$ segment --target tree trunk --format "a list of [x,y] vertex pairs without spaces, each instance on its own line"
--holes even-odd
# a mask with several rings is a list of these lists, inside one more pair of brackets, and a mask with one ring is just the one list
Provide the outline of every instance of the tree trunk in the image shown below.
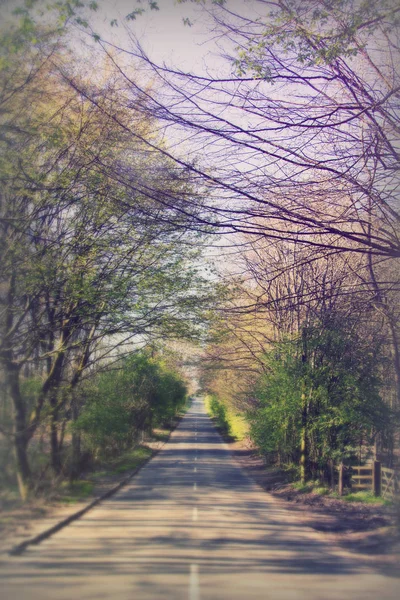
[[300,473],[301,483],[304,484],[307,478],[307,464],[308,460],[307,453],[308,455],[307,440],[307,403],[306,394],[303,392],[301,399],[302,399],[302,412],[301,425],[300,448]]
[[26,421],[26,412],[24,402],[20,391],[19,382],[19,368],[11,362],[7,362],[5,365],[7,384],[14,408],[14,449],[16,461],[16,469],[19,491],[22,499],[25,500],[32,485],[31,471],[29,463],[27,450],[29,439],[27,432]]
[[54,474],[57,476],[61,473],[62,468],[60,446],[58,436],[58,417],[57,398],[52,397],[50,401],[52,407],[51,420],[50,443],[51,441],[51,463]]
[[334,466],[334,463],[332,459],[329,459],[328,467],[329,469],[329,485],[332,490],[334,490],[335,486]]
[[5,386],[9,393],[13,406],[13,420],[14,450],[16,462],[16,471],[18,484],[21,498],[25,500],[32,485],[31,473],[27,451],[29,440],[27,429],[26,416],[26,407],[20,389],[19,381],[20,373],[20,367],[13,359],[13,350],[12,334],[14,326],[14,307],[16,288],[16,276],[14,271],[10,278],[9,285],[6,295],[6,301],[4,319],[4,332],[3,349],[1,357],[5,375]]
[[[308,410],[305,380],[302,383],[301,408],[301,422],[300,445],[300,474],[301,482],[304,484],[307,478],[308,472],[308,449],[307,432]],[[305,375],[305,369],[308,361],[307,334],[307,330],[305,326],[303,326],[302,333],[302,354],[303,378]]]
[[[70,472],[70,479],[73,480],[77,478],[79,474],[80,470],[81,452],[81,436],[79,431],[73,429],[72,434],[72,452]],[[73,398],[71,403],[72,413],[72,419],[74,423],[75,423],[79,415],[79,408],[77,399]]]
[[343,495],[344,483],[344,467],[343,463],[340,463],[339,468],[338,490],[339,497]]

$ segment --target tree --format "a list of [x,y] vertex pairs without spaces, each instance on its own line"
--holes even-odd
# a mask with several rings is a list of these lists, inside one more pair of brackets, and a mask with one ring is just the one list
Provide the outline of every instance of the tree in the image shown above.
[[235,406],[250,418],[252,438],[270,460],[298,465],[302,479],[319,474],[333,481],[333,463],[353,455],[359,443],[382,453],[393,435],[396,413],[387,401],[383,379],[387,372],[386,334],[382,320],[374,305],[368,286],[360,285],[359,273],[367,273],[367,256],[340,256],[321,250],[318,257],[305,246],[281,242],[272,244],[262,239],[251,240],[236,261],[236,271],[242,272],[241,295],[234,296],[220,308],[226,335],[219,335],[207,351],[203,379],[206,389],[228,405]]
[[73,424],[74,430],[84,432],[86,445],[95,453],[104,455],[117,452],[130,447],[145,433],[150,433],[154,425],[162,425],[171,421],[185,404],[187,391],[183,377],[176,371],[166,367],[159,356],[152,357],[149,352],[141,352],[121,360],[110,370],[100,374],[81,386],[86,398],[80,415]]
[[[150,152],[141,139],[149,135],[149,122],[141,96],[129,97],[130,111],[126,112],[124,89],[111,75],[103,82],[87,84],[80,76],[79,83],[97,97],[95,105],[72,86],[64,49],[58,36],[52,43],[46,37],[39,54],[27,43],[16,49],[13,70],[21,84],[3,95],[4,122],[2,143],[7,152],[2,155],[1,242],[3,257],[1,269],[1,335],[0,357],[15,415],[13,433],[21,494],[25,496],[32,480],[27,450],[29,443],[43,419],[48,419],[51,433],[51,459],[55,474],[60,472],[64,426],[72,405],[76,409],[74,391],[84,373],[117,350],[121,353],[135,337],[143,344],[155,337],[197,336],[203,304],[208,304],[209,286],[196,267],[200,238],[196,237],[197,247],[192,250],[182,215],[172,219],[157,199],[173,190],[175,195],[192,195],[190,181],[175,169],[173,164]],[[38,376],[39,388],[33,396],[24,397],[22,382],[30,376]],[[124,129],[115,126],[115,118],[136,131],[139,139],[134,145]],[[3,89],[8,90],[10,61],[4,61]],[[133,100],[138,104],[137,115],[132,115]],[[11,46],[7,37],[6,53]]]
[[[390,299],[398,292],[397,268],[382,268],[384,262],[397,263],[400,254],[397,151],[399,86],[398,59],[398,8],[394,0],[387,0],[378,6],[370,1],[349,0],[326,3],[319,0],[270,2],[261,0],[245,13],[228,2],[201,3],[213,22],[213,34],[223,43],[227,40],[229,71],[225,77],[197,75],[154,64],[137,42],[133,50],[117,48],[123,60],[113,53],[113,45],[99,38],[99,44],[125,78],[127,84],[144,95],[148,108],[182,143],[170,148],[147,139],[148,148],[174,160],[179,167],[192,173],[202,187],[202,198],[177,198],[173,193],[162,200],[175,214],[192,215],[191,227],[196,231],[212,230],[223,234],[239,233],[255,239],[282,240],[297,247],[304,246],[315,250],[316,261],[325,250],[332,253],[364,256],[370,265],[363,267],[363,289],[368,286],[378,311],[384,314],[397,382],[400,378],[398,315],[388,308]],[[145,86],[133,78],[125,65],[127,59],[139,61],[148,68],[155,87]],[[190,156],[202,157],[191,161],[186,157],[190,137]]]
[[228,2],[204,3],[204,9],[213,22],[213,36],[220,40],[231,67],[225,77],[185,73],[175,67],[155,65],[138,44],[131,54],[142,59],[162,87],[162,93],[149,95],[149,102],[155,115],[185,140],[190,132],[191,153],[204,154],[201,162],[189,164],[184,155],[185,142],[173,155],[179,164],[189,168],[200,177],[210,199],[203,206],[202,219],[224,233],[238,232],[254,239],[281,240],[298,248],[302,246],[314,249],[316,261],[324,251],[344,255],[365,257],[359,284],[363,295],[367,286],[377,312],[384,316],[399,401],[399,341],[397,299],[399,287],[398,260],[400,255],[397,140],[399,133],[399,8],[393,0],[379,3],[355,0],[324,2],[317,0],[261,1],[252,3],[251,11]]
[[354,332],[354,324],[339,314],[325,316],[324,321],[315,321],[303,330],[300,337],[275,345],[265,358],[268,369],[259,382],[258,394],[259,404],[251,413],[252,433],[257,443],[268,457],[278,456],[281,463],[298,463],[302,482],[321,475],[333,484],[333,464],[354,458],[359,444],[371,445],[377,434],[388,428],[390,414],[379,394],[379,381],[376,374],[379,370],[379,339],[373,344]]
[[[318,1],[304,2],[255,3],[260,15],[256,18],[234,14],[228,2],[214,13],[216,33],[229,38],[240,51],[231,59],[235,73],[221,79],[198,76],[155,66],[139,48],[137,52],[164,84],[165,95],[151,98],[154,114],[183,132],[192,131],[192,152],[207,146],[207,160],[199,167],[191,165],[175,152],[175,158],[202,176],[204,184],[224,195],[225,203],[207,205],[221,220],[220,225],[232,230],[290,240],[294,235],[310,245],[327,246],[321,237],[316,242],[314,234],[334,235],[333,248],[343,251],[370,252],[377,256],[399,257],[398,209],[395,197],[398,158],[395,148],[398,125],[396,110],[398,101],[396,61],[397,10],[394,3],[386,2],[377,7],[371,3],[332,2],[328,8]],[[372,52],[376,39],[380,52]]]

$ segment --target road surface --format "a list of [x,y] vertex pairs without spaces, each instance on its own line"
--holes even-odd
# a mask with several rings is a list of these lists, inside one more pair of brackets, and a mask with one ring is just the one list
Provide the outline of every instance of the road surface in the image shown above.
[[130,484],[71,524],[38,545],[29,547],[21,556],[4,558],[0,566],[0,597],[9,600],[111,599],[116,600],[333,600],[393,600],[400,597],[400,579],[375,570],[336,548],[329,546],[321,535],[299,522],[298,518],[249,479],[236,464],[207,415],[201,400],[196,400],[162,451],[133,478]]

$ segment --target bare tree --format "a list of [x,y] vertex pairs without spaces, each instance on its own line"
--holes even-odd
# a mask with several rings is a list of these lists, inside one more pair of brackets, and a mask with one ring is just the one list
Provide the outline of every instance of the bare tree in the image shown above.
[[[370,252],[377,256],[396,257],[400,256],[398,195],[398,111],[399,95],[397,7],[395,2],[366,3],[350,0],[325,6],[320,0],[301,2],[269,2],[262,0],[251,4],[251,13],[237,14],[229,3],[211,9],[215,24],[214,34],[236,46],[236,54],[227,57],[231,67],[224,78],[199,76],[152,63],[139,46],[130,53],[145,63],[162,88],[161,94],[142,89],[154,113],[184,139],[190,134],[190,141],[173,150],[159,148],[198,176],[209,195],[208,220],[221,229],[290,240],[320,247],[328,246],[339,251]],[[139,86],[120,65],[120,69],[133,89]],[[188,160],[187,154],[202,157],[201,163]]]

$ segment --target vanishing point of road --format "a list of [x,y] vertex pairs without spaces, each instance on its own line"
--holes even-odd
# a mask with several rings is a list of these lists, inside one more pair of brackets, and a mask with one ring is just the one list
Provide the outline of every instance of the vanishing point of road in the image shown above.
[[120,491],[88,512],[83,516],[36,546],[29,546],[21,556],[3,558],[0,567],[0,598],[10,600],[162,600],[393,600],[400,597],[400,580],[364,564],[360,559],[326,543],[323,536],[301,523],[297,517],[248,478],[236,464],[206,413],[202,401],[196,400],[160,452]]

